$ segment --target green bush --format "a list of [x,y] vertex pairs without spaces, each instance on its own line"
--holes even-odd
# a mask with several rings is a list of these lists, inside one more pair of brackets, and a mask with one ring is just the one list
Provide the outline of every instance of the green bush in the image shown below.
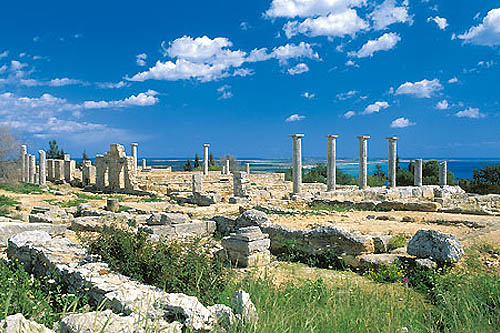
[[51,328],[53,324],[58,321],[68,312],[78,312],[88,310],[87,299],[69,293],[60,279],[56,277],[46,276],[38,278],[26,273],[22,268],[22,263],[14,264],[7,264],[0,259],[0,320],[3,320],[7,316],[18,313],[22,313],[27,319],[33,320]]
[[340,257],[340,252],[333,248],[316,253],[310,254],[312,253],[307,252],[305,248],[292,239],[281,240],[282,247],[281,252],[278,256],[278,260],[293,262],[300,262],[312,267],[335,269],[346,269]]
[[[302,179],[304,183],[327,183],[327,166],[323,163],[319,163],[311,169],[302,169]],[[357,183],[354,177],[344,172],[338,168],[336,168],[336,183],[339,185],[352,185]],[[292,178],[292,169],[287,169],[285,172],[285,179],[291,182]]]
[[484,166],[482,169],[475,169],[473,175],[473,180],[465,179],[459,179],[459,186],[466,191],[471,193],[484,194],[500,194],[500,164],[492,164]]
[[[439,185],[439,163],[435,160],[430,161],[424,161],[422,168],[422,181],[424,185]],[[399,164],[399,160],[398,158],[397,167],[397,172],[396,179],[398,186],[413,186],[414,182],[414,166],[413,162],[410,162],[407,170],[401,168]],[[454,175],[449,169],[447,172],[447,185],[454,185],[456,184]]]
[[213,304],[230,278],[229,271],[223,264],[224,263],[210,252],[213,244],[205,243],[200,240],[188,242],[175,241],[163,242],[154,242],[150,240],[149,234],[142,230],[135,233],[104,226],[97,238],[86,242],[91,253],[100,255],[104,261],[108,263],[111,269],[146,283],[158,286],[168,292],[179,292],[198,297],[205,304]]

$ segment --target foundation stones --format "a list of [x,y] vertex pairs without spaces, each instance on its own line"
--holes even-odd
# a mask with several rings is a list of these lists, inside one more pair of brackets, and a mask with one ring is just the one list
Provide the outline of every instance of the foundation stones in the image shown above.
[[226,256],[230,261],[231,263],[240,267],[259,266],[270,264],[270,254],[269,250],[270,244],[269,236],[262,233],[259,227],[254,226],[241,228],[235,233],[222,239],[222,245]]
[[424,229],[418,231],[410,241],[407,250],[408,254],[416,256],[419,258],[428,258],[440,262],[458,262],[464,253],[462,248],[455,236],[434,230],[422,230]]

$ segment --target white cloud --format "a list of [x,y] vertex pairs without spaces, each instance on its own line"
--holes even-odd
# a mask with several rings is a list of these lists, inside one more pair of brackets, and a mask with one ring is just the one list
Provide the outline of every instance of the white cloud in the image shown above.
[[480,108],[474,108],[470,107],[462,111],[457,112],[455,115],[456,117],[463,118],[468,118],[477,119],[486,117],[486,114],[481,113],[479,109]]
[[356,115],[357,114],[353,111],[349,111],[345,113],[344,112],[343,116],[345,119],[349,119]]
[[429,98],[433,96],[437,92],[443,89],[443,87],[438,79],[430,80],[425,79],[418,82],[413,83],[411,82],[407,82],[403,84],[396,90],[395,95],[412,95],[419,98]]
[[153,90],[149,90],[146,92],[142,92],[137,95],[132,95],[122,100],[102,101],[85,101],[82,105],[83,109],[95,109],[116,108],[120,108],[132,106],[150,106],[155,104],[160,100],[155,96],[159,93]]
[[311,99],[315,98],[315,94],[313,93],[308,92],[304,92],[301,96],[307,99]]
[[229,85],[223,85],[217,89],[217,91],[220,95],[218,98],[218,100],[224,100],[229,99],[233,97],[233,95],[231,91],[231,86]]
[[436,105],[436,108],[440,110],[444,110],[448,109],[449,105],[448,101],[446,100],[441,100],[443,101],[439,101]]
[[70,85],[78,85],[83,84],[85,83],[79,80],[66,78],[57,78],[47,81],[40,81],[33,79],[21,79],[19,80],[19,84],[30,87],[39,86],[45,86],[58,87]]
[[129,87],[130,85],[130,84],[123,81],[120,81],[116,83],[108,82],[102,82],[96,83],[99,88],[106,89],[116,89],[124,87]]
[[459,81],[457,77],[454,77],[450,79],[449,78],[448,83],[457,83]]
[[404,128],[416,125],[416,123],[412,122],[408,119],[403,117],[399,118],[398,118],[393,121],[392,122],[390,126],[392,128]]
[[312,37],[318,36],[339,37],[343,37],[347,35],[354,36],[358,32],[369,28],[369,24],[358,16],[356,10],[352,9],[348,9],[344,11],[336,13],[332,13],[327,16],[322,16],[315,18],[308,18],[302,22],[294,21],[288,22],[282,27],[287,37],[290,38],[300,33]]
[[4,58],[8,56],[9,52],[10,51],[6,50],[1,53],[0,54],[0,59]]
[[368,105],[362,113],[363,114],[370,114],[378,112],[381,110],[386,109],[390,106],[389,105],[387,102],[383,101],[378,101],[374,103],[369,105]]
[[287,122],[291,122],[300,121],[306,118],[305,117],[305,116],[297,114],[293,114],[291,115],[287,118],[286,119],[285,121]]
[[360,67],[357,63],[352,60],[348,60],[347,62],[346,60],[345,66],[354,67],[359,68]]
[[438,16],[434,16],[436,17],[429,17],[427,20],[427,22],[433,21],[434,22],[437,24],[440,30],[445,30],[448,25],[447,20],[446,18],[442,18]]
[[[246,52],[239,50],[231,50],[232,43],[226,38],[217,38],[211,39],[206,36],[195,38],[185,36],[168,43],[168,47],[162,42],[163,53],[177,60],[157,61],[155,65],[147,70],[136,74],[126,80],[135,81],[143,81],[152,79],[173,81],[194,79],[203,82],[211,81],[232,75],[237,76],[245,76],[253,74],[251,69],[237,70],[244,62],[254,62],[272,59],[278,59],[281,65],[286,65],[289,59],[308,58],[319,59],[319,55],[312,49],[310,44],[303,42],[297,45],[289,44],[273,48],[270,53],[266,48],[253,50],[248,56]],[[234,73],[230,73],[231,68],[235,68]]]
[[366,5],[366,0],[273,0],[269,9],[265,12],[265,16],[270,18],[277,17],[286,17],[290,18],[297,17],[312,17],[320,15],[325,15],[333,12],[337,12],[353,7],[358,7]]
[[382,30],[386,28],[386,27],[395,23],[403,23],[408,22],[412,25],[412,16],[410,16],[408,12],[409,8],[407,1],[403,1],[402,6],[396,6],[396,0],[385,0],[382,4],[378,5],[375,9],[369,16],[373,22],[373,28],[376,30]]
[[395,47],[397,43],[402,39],[398,34],[394,33],[386,33],[375,40],[370,40],[362,46],[360,50],[356,52],[350,52],[349,55],[351,56],[355,56],[359,58],[370,57],[376,52],[381,51],[386,51],[391,49]]
[[242,77],[251,76],[255,74],[255,72],[253,69],[245,68],[238,68],[240,69],[236,69],[233,73],[233,76],[238,76]]
[[465,33],[457,36],[458,38],[463,40],[466,43],[470,43],[479,45],[492,46],[500,45],[500,8],[496,8],[489,11],[487,15],[483,20],[481,24],[472,27]]
[[244,21],[240,23],[240,29],[244,31],[246,31],[250,29],[252,27],[247,23],[249,22],[244,22]]
[[147,55],[146,53],[142,53],[137,55],[136,56],[136,61],[137,65],[142,66],[146,66],[146,62],[145,60],[147,59]]
[[295,66],[291,68],[288,69],[288,74],[292,75],[296,75],[304,73],[309,71],[309,67],[304,63],[300,63]]
[[350,90],[350,91],[342,93],[337,94],[336,97],[337,99],[342,101],[345,100],[349,99],[359,93],[355,90]]
[[476,64],[480,67],[482,67],[489,68],[495,64],[496,63],[492,60],[488,61],[480,61]]

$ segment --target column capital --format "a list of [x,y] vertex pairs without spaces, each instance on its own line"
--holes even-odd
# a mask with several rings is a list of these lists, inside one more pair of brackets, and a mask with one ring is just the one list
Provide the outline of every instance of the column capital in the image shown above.
[[209,144],[203,144],[204,147],[209,147],[211,145]]
[[369,136],[358,136],[356,137],[360,140],[366,140],[372,138]]
[[391,141],[395,141],[399,139],[399,137],[386,137],[387,140]]
[[294,139],[296,139],[304,137],[304,134],[293,134],[289,136],[292,137]]
[[336,135],[326,135],[325,137],[329,139],[336,139],[340,136]]
[[138,146],[138,143],[131,143],[131,146]]

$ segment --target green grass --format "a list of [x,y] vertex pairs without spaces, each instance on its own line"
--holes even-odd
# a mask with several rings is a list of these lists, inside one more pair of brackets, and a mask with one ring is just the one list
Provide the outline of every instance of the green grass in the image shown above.
[[2,189],[6,191],[24,194],[34,194],[36,193],[41,194],[42,192],[41,188],[38,185],[26,183],[20,183],[16,184],[8,185],[10,184],[4,184],[0,185],[0,189]]
[[319,211],[322,210],[332,212],[348,212],[352,210],[352,207],[350,207],[346,205],[342,205],[334,204],[336,205],[325,204],[321,204],[317,203],[317,204],[312,205],[309,207],[311,210],[315,210]]
[[132,207],[124,205],[120,205],[118,210],[117,211],[118,213],[122,212],[126,212],[132,209]]
[[75,192],[76,196],[80,199],[87,200],[100,200],[104,199],[103,196],[99,195],[92,194],[88,194],[79,192]]
[[19,202],[9,197],[4,195],[0,195],[0,216],[4,216],[6,217],[10,215],[10,211],[7,207],[15,206],[16,205],[20,204]]
[[50,278],[46,277],[37,278],[27,273],[22,269],[22,265],[18,266],[0,261],[0,320],[4,320],[6,316],[18,313],[22,313],[27,319],[33,320],[51,328],[53,324],[58,321],[68,312],[79,312],[88,309],[86,298],[81,298],[68,292],[57,277]]
[[48,199],[44,201],[52,205],[56,205],[60,207],[61,208],[68,208],[75,207],[82,203],[86,203],[89,201],[82,199],[77,199],[66,201],[59,201],[56,199]]
[[403,247],[407,244],[407,238],[405,234],[404,233],[400,233],[396,235],[395,235],[389,240],[388,244],[389,250],[392,250]]

